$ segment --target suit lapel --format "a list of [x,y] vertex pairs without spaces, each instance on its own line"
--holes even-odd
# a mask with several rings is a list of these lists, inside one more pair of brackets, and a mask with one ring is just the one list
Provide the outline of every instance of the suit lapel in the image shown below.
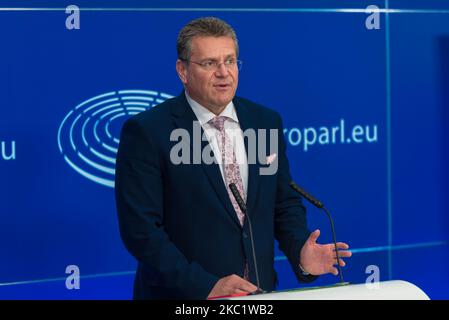
[[[215,163],[210,164],[206,164],[201,160],[201,166],[218,197],[222,203],[231,219],[240,227],[240,223],[231,202],[220,171],[219,165]],[[175,124],[179,128],[187,130],[191,139],[190,147],[191,159],[193,159],[193,147],[194,141],[197,137],[194,134],[193,125],[194,121],[198,121],[193,111],[189,105],[184,92],[175,99],[177,99],[176,103],[172,105],[172,112]],[[202,150],[208,145],[208,141],[201,141],[201,146],[200,155],[202,154]],[[200,140],[204,133],[204,130],[200,127]]]
[[[248,180],[247,199],[246,204],[248,213],[253,217],[255,213],[252,211],[257,195],[259,180],[259,174],[258,170],[259,168],[257,158],[255,163],[248,163]],[[256,122],[255,120],[255,116],[251,114],[251,109],[241,103],[239,99],[234,99],[233,102],[236,109],[237,115],[239,120],[240,126],[243,132],[248,129],[257,130]],[[250,155],[248,153],[248,139],[244,139],[246,154],[247,152],[247,159],[250,159]],[[257,142],[256,144],[256,148],[253,149],[256,150],[256,156],[257,154]],[[256,132],[256,142],[257,140],[257,131]]]

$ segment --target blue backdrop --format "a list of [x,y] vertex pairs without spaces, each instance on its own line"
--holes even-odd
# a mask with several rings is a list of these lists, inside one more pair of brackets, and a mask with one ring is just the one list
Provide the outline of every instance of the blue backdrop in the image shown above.
[[[181,92],[182,88],[175,71],[177,33],[184,24],[196,17],[211,15],[223,18],[234,27],[239,37],[240,57],[243,61],[238,94],[279,111],[283,117],[292,174],[297,182],[323,201],[334,216],[338,240],[349,242],[354,254],[344,271],[345,280],[362,284],[368,276],[365,269],[372,264],[379,267],[381,280],[398,279],[410,281],[421,287],[431,298],[449,298],[449,217],[449,141],[449,1],[261,1],[255,2],[229,1],[115,1],[0,1],[0,185],[0,298],[5,299],[126,299],[131,298],[135,261],[125,250],[119,237],[113,189],[114,161],[121,125],[125,119]],[[279,289],[299,287],[285,257],[277,249],[276,268],[280,277]],[[308,205],[309,228],[322,230],[321,242],[332,241],[326,216]],[[65,286],[67,265],[77,265],[81,273],[81,289],[68,291]],[[70,3],[80,6],[80,29],[67,30],[65,9]],[[370,4],[381,8],[379,29],[368,29],[365,24],[369,15],[364,10]],[[327,274],[311,285],[322,285],[337,282],[338,278]]]

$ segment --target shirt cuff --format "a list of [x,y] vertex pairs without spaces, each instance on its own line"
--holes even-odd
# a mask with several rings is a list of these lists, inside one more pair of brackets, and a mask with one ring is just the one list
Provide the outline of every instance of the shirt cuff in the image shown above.
[[311,274],[305,270],[301,265],[300,263],[299,265],[300,270],[302,274],[302,275],[307,276]]

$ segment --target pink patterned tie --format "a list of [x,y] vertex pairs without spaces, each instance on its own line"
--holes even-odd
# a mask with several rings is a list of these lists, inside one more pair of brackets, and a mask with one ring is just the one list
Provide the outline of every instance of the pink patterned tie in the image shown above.
[[[218,130],[218,142],[222,158],[224,170],[225,183],[227,191],[240,223],[243,226],[245,216],[238,205],[238,204],[229,187],[229,183],[234,183],[242,198],[246,203],[246,194],[244,190],[239,165],[237,162],[230,138],[225,133],[224,124],[228,117],[222,116],[217,116],[208,122]],[[244,272],[243,276],[245,280],[249,280],[249,268],[245,258],[244,267]]]
[[222,156],[222,160],[224,171],[225,183],[228,194],[231,200],[233,206],[236,212],[241,225],[243,226],[244,220],[245,217],[233,195],[229,187],[229,183],[234,183],[243,199],[246,203],[246,194],[243,187],[243,184],[240,172],[240,168],[237,162],[233,147],[230,139],[225,133],[224,124],[228,117],[222,116],[217,116],[208,122],[215,127],[218,131],[218,142],[220,150]]

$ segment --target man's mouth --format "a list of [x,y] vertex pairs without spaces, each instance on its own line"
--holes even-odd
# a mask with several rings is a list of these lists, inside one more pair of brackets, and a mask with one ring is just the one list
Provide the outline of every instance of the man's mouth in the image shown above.
[[219,90],[225,90],[231,87],[231,85],[226,83],[220,83],[218,84],[214,84],[214,88],[218,89]]

